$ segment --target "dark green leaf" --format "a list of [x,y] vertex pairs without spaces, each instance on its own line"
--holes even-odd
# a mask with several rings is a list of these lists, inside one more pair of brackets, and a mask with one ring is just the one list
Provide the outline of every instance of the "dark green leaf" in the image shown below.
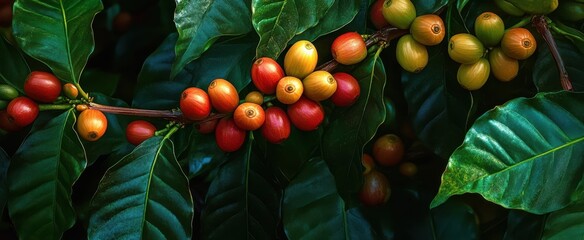
[[170,73],[175,56],[174,50],[178,37],[178,33],[172,33],[166,37],[166,38],[155,51],[148,56],[144,62],[141,70],[138,76],[138,88],[158,82],[166,81],[170,81]]
[[550,213],[546,219],[546,221],[542,239],[576,239],[581,238],[584,234],[584,203],[580,203],[551,213]]
[[336,190],[334,179],[327,167],[325,163],[322,159],[318,158],[308,162],[296,178],[295,177],[285,190],[282,211],[284,228],[288,239],[374,239],[371,227],[359,211],[355,209],[345,210],[345,206],[344,202]]
[[[580,52],[582,54],[584,54],[584,33],[581,31],[573,28],[569,26],[565,25],[560,22],[553,22],[549,24],[549,25],[552,31],[556,32],[557,33],[570,40]],[[554,39],[558,40],[558,37]]]
[[330,116],[330,123],[325,129],[322,142],[323,150],[323,156],[335,178],[339,192],[346,201],[361,188],[363,167],[362,168],[361,161],[364,145],[372,139],[376,133],[377,129],[385,119],[385,108],[383,100],[383,95],[386,78],[386,73],[382,61],[376,56],[371,56],[360,64],[352,74],[359,82],[361,89],[361,93],[359,98],[355,104],[347,108],[336,108]]
[[9,84],[17,89],[23,94],[23,89],[24,83],[30,71],[29,67],[21,53],[17,48],[9,44],[6,39],[0,37],[0,61],[3,64],[0,64],[0,80],[5,83]]
[[[441,8],[447,5],[449,1],[447,0],[437,0],[432,1],[424,0],[412,0],[412,3],[414,3],[416,10],[417,15],[420,15],[434,13],[440,9]],[[460,6],[460,4],[464,5],[466,3],[459,3]],[[458,1],[461,2],[465,2],[463,1]]]
[[[445,51],[447,47],[443,44],[438,47],[434,47],[428,48],[429,56],[429,61],[424,70],[419,73],[409,73],[404,71],[401,81],[403,85],[405,97],[408,105],[409,116],[412,120],[413,128],[418,138],[438,155],[444,158],[446,158],[462,143],[470,116],[472,116],[476,106],[473,105],[473,97],[472,93],[461,88],[456,79],[456,71],[457,65],[453,64]],[[448,130],[448,137],[444,137],[444,130]]]
[[121,76],[115,73],[97,70],[87,70],[82,73],[82,81],[83,89],[88,92],[93,93],[97,92],[106,95],[110,96],[114,94],[121,78]]
[[186,155],[184,158],[180,159],[182,165],[186,165],[188,170],[188,175],[190,179],[205,174],[218,167],[227,159],[227,154],[219,149],[215,141],[215,134],[201,134],[196,130],[192,130],[192,133],[190,137],[191,142],[187,148]]
[[202,228],[202,239],[275,239],[276,227],[278,220],[277,214],[279,203],[279,196],[266,177],[261,174],[267,172],[261,162],[251,152],[252,138],[250,137],[245,146],[230,156],[229,161],[222,166],[211,183],[205,201],[207,205],[201,214]]
[[69,110],[52,119],[41,128],[34,129],[17,151],[13,157],[8,173],[9,196],[8,205],[10,216],[21,239],[60,239],[64,231],[72,227],[76,220],[76,216],[71,202],[72,186],[79,177],[86,166],[86,160],[81,142],[73,129],[76,119],[74,110]]
[[4,149],[0,148],[0,216],[4,215],[3,214],[4,208],[6,205],[8,196],[8,192],[7,173],[10,163],[10,158],[4,150]]
[[326,13],[320,20],[318,24],[312,27],[307,29],[303,32],[293,38],[292,42],[295,42],[299,40],[305,40],[314,41],[319,37],[332,32],[339,29],[347,24],[353,20],[359,11],[360,4],[361,0],[336,0]]
[[241,35],[249,32],[253,29],[250,22],[251,16],[250,4],[249,0],[243,1],[215,0],[178,0],[174,18],[179,36],[175,49],[176,55],[176,59],[172,69],[172,76],[173,78],[190,62],[196,59],[214,43],[219,36],[234,35]]
[[479,239],[479,229],[476,220],[477,217],[474,211],[470,206],[459,200],[451,199],[444,204],[431,210],[430,215],[431,228],[433,233],[433,239],[456,239],[462,236],[466,239]]
[[558,92],[539,94],[531,99],[519,98],[492,110],[480,117],[467,134],[463,145],[454,152],[442,177],[442,185],[431,206],[436,207],[453,195],[468,193],[479,193],[486,199],[507,208],[519,209],[538,214],[551,212],[565,207],[584,199],[584,182],[581,176],[584,166],[582,159],[584,152],[584,112],[580,109],[584,101],[584,93]]
[[100,0],[46,1],[42,0],[16,1],[14,7],[13,32],[18,44],[27,54],[49,66],[60,79],[67,82],[78,83],[82,72],[88,59],[94,48],[93,32],[91,25],[96,14],[104,8]]
[[[538,44],[538,53],[536,62],[533,68],[533,79],[536,86],[540,92],[549,92],[562,90],[559,73],[555,61],[546,43]],[[567,71],[575,91],[584,91],[584,68],[582,68],[582,62],[584,62],[584,54],[578,51],[575,45],[566,39],[556,38],[555,40]]]
[[508,240],[519,239],[542,239],[543,228],[545,225],[545,221],[548,215],[538,215],[518,210],[511,210],[508,215],[506,231],[505,232],[504,239],[510,239]]
[[316,0],[286,0],[270,1],[252,0],[252,22],[254,27],[260,38],[259,46],[257,46],[256,57],[270,57],[276,60],[280,54],[286,47],[288,43],[296,34],[300,34],[310,27],[315,26],[333,4],[335,0],[314,1]]
[[189,183],[175,157],[173,143],[167,138],[155,136],[142,143],[129,154],[108,170],[100,182],[98,189],[91,203],[94,210],[88,226],[88,239],[190,239],[192,232],[191,223],[193,219],[194,207],[189,188]]

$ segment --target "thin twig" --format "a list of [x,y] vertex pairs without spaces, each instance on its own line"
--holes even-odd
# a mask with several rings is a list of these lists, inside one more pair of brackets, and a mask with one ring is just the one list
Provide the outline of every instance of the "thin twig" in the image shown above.
[[573,91],[572,83],[571,82],[563,60],[560,55],[555,41],[549,29],[548,24],[546,18],[542,15],[537,15],[532,18],[532,23],[537,30],[541,35],[547,44],[550,51],[556,63],[557,68],[559,72],[561,84],[563,89],[567,91]]

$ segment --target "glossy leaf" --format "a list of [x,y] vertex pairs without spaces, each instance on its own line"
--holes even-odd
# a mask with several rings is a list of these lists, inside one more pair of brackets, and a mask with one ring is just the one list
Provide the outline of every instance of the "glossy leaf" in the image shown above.
[[172,69],[172,77],[174,77],[190,62],[196,59],[214,43],[220,36],[235,35],[241,35],[249,32],[253,29],[250,22],[251,14],[250,5],[249,1],[209,0],[177,0],[174,19],[179,36],[175,49],[176,59]]
[[[428,48],[429,56],[428,64],[423,71],[416,73],[408,73],[404,71],[401,79],[404,90],[404,94],[408,105],[408,113],[409,117],[412,121],[413,128],[418,138],[438,155],[444,158],[446,158],[462,143],[469,119],[474,113],[473,97],[472,93],[461,88],[456,79],[456,68],[446,53],[446,47],[444,44],[439,47]],[[444,132],[446,128],[448,131],[448,137],[444,138]]]
[[580,108],[584,100],[584,93],[557,92],[541,94],[529,99],[521,98],[509,102],[488,112],[479,118],[467,134],[463,145],[454,152],[442,177],[442,185],[431,206],[436,207],[453,195],[467,193],[479,193],[486,199],[507,208],[519,209],[538,214],[552,212],[584,199],[584,184],[581,175],[584,165],[581,157],[584,153],[584,113]]
[[107,96],[111,96],[115,94],[119,82],[122,76],[119,74],[93,69],[88,69],[82,73],[82,80],[83,78],[82,85],[84,90],[91,93],[99,93],[103,94]]
[[584,203],[580,203],[554,212],[553,212],[548,215],[546,219],[545,227],[543,233],[542,239],[576,239],[581,238],[584,234],[584,221],[581,220],[584,219]]
[[80,0],[58,1],[30,0],[28,1],[16,1],[14,5],[13,32],[18,44],[25,53],[49,66],[58,78],[67,82],[77,83],[90,55],[94,49],[93,31],[91,26],[95,15],[104,8],[100,0]]
[[432,231],[432,239],[455,239],[464,236],[465,239],[479,239],[479,227],[476,221],[477,217],[473,208],[461,201],[452,199],[440,206],[431,210],[429,216],[430,224],[430,228]]
[[357,0],[336,0],[316,25],[307,29],[303,32],[293,38],[291,42],[295,42],[299,40],[306,40],[313,41],[322,36],[332,32],[341,28],[346,25],[353,20],[359,11],[361,1]]
[[[533,68],[533,80],[539,92],[549,92],[562,90],[559,74],[554,60],[548,47],[545,43],[538,44],[538,52],[537,59]],[[564,39],[557,38],[555,39],[558,49],[570,78],[574,91],[584,91],[584,70],[581,63],[584,61],[584,55],[576,49],[576,45]]]
[[171,70],[175,57],[174,49],[178,38],[178,33],[172,33],[167,36],[155,50],[145,59],[138,77],[137,87],[139,88],[144,86],[158,82],[165,81],[170,81],[170,75]]
[[260,41],[257,47],[256,57],[270,57],[276,60],[281,52],[285,49],[289,42],[295,35],[303,32],[307,29],[318,24],[321,17],[325,15],[328,9],[333,5],[334,1],[332,0],[317,1],[311,0],[286,0],[270,1],[252,0],[252,23],[256,32],[260,37]]
[[190,143],[187,147],[186,156],[180,159],[181,165],[186,165],[186,169],[188,169],[188,175],[190,179],[206,174],[219,167],[222,163],[226,161],[228,157],[226,153],[220,150],[215,141],[215,135],[212,133],[206,134],[202,134],[196,131],[198,130],[193,130],[190,136]]
[[64,231],[72,227],[76,220],[76,216],[71,202],[72,186],[86,167],[86,161],[82,145],[76,133],[73,129],[76,121],[75,113],[72,109],[57,116],[49,121],[43,127],[36,127],[19,148],[13,157],[8,172],[8,182],[9,190],[8,207],[11,218],[21,239],[60,239]]
[[381,125],[385,118],[385,108],[383,100],[383,95],[386,78],[386,73],[381,59],[371,56],[361,63],[352,74],[359,82],[361,90],[360,98],[351,106],[347,108],[336,108],[330,116],[330,121],[324,131],[322,143],[322,147],[323,157],[335,177],[339,192],[346,201],[361,188],[363,168],[361,164],[361,159],[364,145],[372,139],[376,133],[377,128]]
[[106,172],[92,200],[93,213],[90,219],[88,229],[88,239],[190,239],[192,234],[193,204],[189,188],[189,183],[175,157],[173,143],[168,138],[157,136],[146,140]]
[[[447,5],[449,1],[447,0],[430,1],[426,0],[412,0],[412,2],[415,6],[417,15],[421,15],[426,14],[435,13],[443,7]],[[460,3],[465,1],[458,1],[459,3],[460,4],[464,5],[464,3]]]
[[[555,32],[570,40],[580,52],[582,54],[584,54],[584,33],[580,30],[575,29],[569,26],[565,25],[560,22],[551,22],[553,23],[549,23],[549,26],[553,32]],[[560,39],[556,38],[555,38],[556,41]]]
[[202,227],[202,239],[239,239],[243,238],[254,239],[275,239],[276,226],[278,222],[277,213],[280,202],[277,193],[266,177],[261,174],[266,172],[264,167],[253,154],[251,149],[252,143],[252,137],[240,150],[229,156],[229,160],[220,168],[216,176],[211,183],[206,198],[206,206],[203,210],[201,217]]
[[8,196],[8,192],[7,173],[10,163],[10,158],[6,152],[5,153],[4,149],[0,148],[0,215],[3,215],[4,209],[6,205]]
[[282,211],[282,218],[286,234],[289,239],[375,239],[371,227],[359,211],[355,209],[345,210],[345,205],[335,186],[335,180],[328,169],[326,163],[318,158],[309,161],[298,175],[288,186],[285,190]]
[[17,89],[22,93],[25,80],[30,71],[29,67],[22,54],[17,48],[9,44],[6,39],[0,36],[0,62],[3,62],[0,65],[0,80],[4,83],[9,84]]

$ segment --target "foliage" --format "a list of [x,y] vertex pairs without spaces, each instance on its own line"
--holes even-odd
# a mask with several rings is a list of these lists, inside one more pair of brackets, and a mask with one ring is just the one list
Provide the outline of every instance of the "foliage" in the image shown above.
[[[39,104],[41,112],[34,124],[12,132],[0,130],[0,213],[0,235],[23,239],[242,239],[440,239],[467,238],[570,239],[582,236],[584,189],[584,119],[584,70],[580,67],[584,57],[584,20],[570,21],[555,12],[545,16],[548,36],[540,24],[529,25],[532,15],[512,16],[491,1],[469,0],[413,0],[418,15],[437,13],[445,22],[446,36],[440,45],[427,46],[428,64],[417,74],[402,70],[395,57],[397,39],[409,32],[390,28],[376,29],[369,15],[375,0],[281,0],[273,1],[181,0],[173,1],[141,0],[79,0],[63,1],[17,0],[11,8],[14,14],[9,28],[0,23],[0,84],[7,84],[25,96],[24,83],[30,71],[50,71],[64,83],[73,83],[81,92],[77,99],[60,98],[54,103]],[[286,50],[297,40],[309,40],[317,47],[319,68],[348,73],[357,79],[361,93],[354,105],[340,108],[327,100],[321,102],[326,117],[316,131],[302,131],[292,126],[289,138],[281,143],[269,143],[259,130],[246,132],[245,144],[236,152],[222,152],[213,134],[197,131],[201,123],[181,118],[179,104],[182,90],[191,86],[206,90],[213,79],[224,78],[234,85],[241,99],[255,89],[250,72],[256,58],[269,56],[283,65]],[[486,10],[499,14],[507,27],[526,27],[537,39],[537,51],[528,59],[519,61],[519,71],[514,80],[504,83],[491,76],[480,90],[468,91],[457,83],[458,64],[448,57],[449,38],[458,33],[474,33],[474,19]],[[388,178],[392,194],[382,206],[367,206],[359,200],[363,177],[362,154],[374,154],[373,140],[390,132],[402,138],[406,149],[401,165],[373,167]],[[335,37],[349,31],[360,32],[370,46],[364,61],[351,66],[335,65],[330,47]],[[79,105],[119,111],[106,112],[108,126],[105,135],[95,143],[79,139],[76,128]],[[125,130],[128,122],[139,119],[151,121],[159,131],[136,147],[125,141]],[[562,88],[558,66],[564,67],[573,87],[572,92]],[[287,109],[273,95],[265,95],[263,106],[273,105]],[[404,172],[403,163],[412,163],[417,172]],[[0,1],[0,21],[5,6]]]

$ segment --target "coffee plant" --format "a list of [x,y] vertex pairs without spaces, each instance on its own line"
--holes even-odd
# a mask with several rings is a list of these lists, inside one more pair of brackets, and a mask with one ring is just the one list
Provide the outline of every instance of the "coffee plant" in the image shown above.
[[584,1],[580,0],[246,0],[240,1],[164,0],[0,0],[0,239],[538,239],[581,239],[584,234],[584,41]]

